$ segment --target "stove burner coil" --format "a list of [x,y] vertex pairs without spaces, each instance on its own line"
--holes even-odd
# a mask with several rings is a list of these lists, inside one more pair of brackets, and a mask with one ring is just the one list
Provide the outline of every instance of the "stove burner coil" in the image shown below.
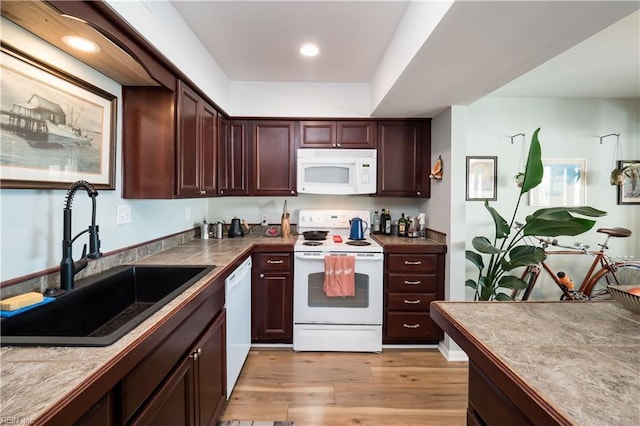
[[302,244],[306,246],[319,246],[323,244],[322,242],[318,241],[304,241]]
[[367,246],[371,245],[371,243],[365,240],[350,240],[345,243],[346,245],[357,246]]

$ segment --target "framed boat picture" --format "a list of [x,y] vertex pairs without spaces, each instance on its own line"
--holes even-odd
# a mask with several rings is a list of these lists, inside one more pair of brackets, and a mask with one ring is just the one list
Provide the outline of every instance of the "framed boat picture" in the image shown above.
[[98,189],[115,189],[115,166],[117,97],[59,70],[46,65],[3,44],[0,50],[1,57],[0,98],[0,187],[5,188],[36,189],[67,189],[71,183],[84,179]]

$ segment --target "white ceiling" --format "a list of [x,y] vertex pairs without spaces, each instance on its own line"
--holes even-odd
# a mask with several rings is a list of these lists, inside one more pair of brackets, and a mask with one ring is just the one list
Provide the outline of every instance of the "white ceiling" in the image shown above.
[[[392,81],[382,88],[382,94],[373,97],[372,116],[432,116],[449,105],[465,105],[489,94],[504,96],[609,97],[640,97],[640,1],[455,1],[431,32],[420,22],[415,22],[418,11],[430,7],[443,9],[443,2],[365,1],[199,1],[173,0],[174,6],[232,81],[299,82],[367,82],[379,86],[381,70],[393,75]],[[382,66],[388,58],[403,58],[396,51],[408,47],[401,37],[411,32],[424,32],[425,37],[404,62],[395,59],[395,74]],[[298,55],[299,46],[308,41],[318,43],[321,55],[311,59]]]

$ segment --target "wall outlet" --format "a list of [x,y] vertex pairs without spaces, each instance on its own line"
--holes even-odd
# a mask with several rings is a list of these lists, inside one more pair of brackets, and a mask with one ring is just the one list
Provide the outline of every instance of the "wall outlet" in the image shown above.
[[185,207],[185,221],[189,222],[190,220],[191,222],[191,208],[192,207],[189,206]]
[[268,225],[268,221],[267,214],[262,214],[261,221],[261,226],[266,226]]
[[132,220],[131,215],[131,207],[128,205],[117,205],[117,223],[118,225],[131,223]]

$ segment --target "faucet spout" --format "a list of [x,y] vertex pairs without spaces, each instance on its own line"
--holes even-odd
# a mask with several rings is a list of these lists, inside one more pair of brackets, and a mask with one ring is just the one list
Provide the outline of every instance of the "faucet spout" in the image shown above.
[[[96,198],[98,193],[92,185],[85,181],[77,181],[71,185],[67,192],[64,211],[63,212],[63,226],[62,259],[60,265],[60,285],[62,290],[71,290],[74,286],[74,276],[88,265],[88,258],[97,259],[103,255],[100,251],[99,228],[96,224]],[[72,223],[71,206],[75,193],[80,189],[85,189],[92,200],[92,214],[91,225],[85,230],[72,237]],[[85,232],[89,233],[90,252],[88,255],[86,243],[84,246],[82,256],[80,260],[74,262],[72,251],[73,242]]]

